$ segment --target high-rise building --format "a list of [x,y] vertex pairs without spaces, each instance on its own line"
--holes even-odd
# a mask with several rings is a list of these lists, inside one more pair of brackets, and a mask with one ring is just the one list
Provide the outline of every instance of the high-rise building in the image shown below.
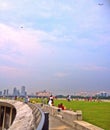
[[96,95],[100,97],[108,97],[110,95],[106,92],[102,91],[96,94]]
[[6,96],[10,95],[9,94],[9,90],[7,88],[6,92]]
[[3,96],[6,96],[6,88],[3,92]]
[[107,97],[108,96],[106,92],[100,92],[100,96],[103,97]]
[[0,96],[2,96],[2,91],[0,91]]
[[13,89],[13,96],[19,96],[18,93],[18,91],[16,87],[14,88]]
[[3,94],[3,96],[8,96],[9,92],[9,90],[8,89],[4,89]]
[[25,88],[25,86],[22,86],[21,89],[21,94],[19,95],[23,96],[26,96],[27,94]]

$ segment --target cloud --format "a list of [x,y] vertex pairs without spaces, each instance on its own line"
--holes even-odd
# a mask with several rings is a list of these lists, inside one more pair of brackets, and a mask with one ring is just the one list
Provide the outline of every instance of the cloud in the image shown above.
[[69,76],[68,75],[68,73],[64,72],[57,72],[55,75],[55,77],[61,78]]
[[110,71],[110,68],[109,68],[102,66],[90,65],[86,65],[88,66],[82,66],[81,68],[82,70],[91,71]]
[[[0,56],[1,61],[0,65],[5,65],[13,67],[24,67],[25,65],[25,69],[29,67],[33,67],[39,66],[42,70],[43,68],[41,67],[45,64],[46,66],[49,61],[50,63],[50,60],[54,61],[54,58],[58,56],[57,52],[59,47],[55,47],[54,43],[58,45],[59,41],[61,42],[66,41],[67,38],[60,37],[51,32],[47,32],[42,30],[37,30],[23,26],[23,28],[14,26],[10,26],[5,24],[0,23],[0,53],[1,51]],[[61,77],[60,73],[59,76]],[[56,53],[53,53],[54,52]]]
[[34,56],[34,54],[37,54],[42,48],[38,39],[39,39],[37,35],[38,34],[33,33],[32,31],[28,30],[17,29],[9,26],[8,25],[0,24],[0,48],[1,54],[0,52],[0,57],[6,61],[23,63],[23,58],[25,62],[28,56],[28,58],[32,56]]
[[0,0],[0,10],[3,11],[10,10],[12,7],[11,3],[6,1],[2,1]]
[[15,27],[4,24],[0,23],[0,49],[4,51],[4,52],[7,51],[13,53],[17,53],[17,52],[22,55],[23,54],[29,54],[27,53],[32,54],[35,52],[38,53],[36,52],[41,52],[41,51],[46,48],[44,48],[44,44],[42,43],[49,43],[51,44],[52,42],[57,43],[66,41],[70,41],[71,39],[71,38],[65,35],[63,35],[62,31],[60,36],[60,34],[57,35],[58,29],[56,33],[56,31],[48,32],[41,30],[37,30],[23,26],[21,27],[20,25],[19,27],[14,25],[14,26]]
[[26,74],[25,70],[19,68],[7,66],[0,66],[0,72],[2,76],[0,76],[6,78],[4,79],[9,78],[9,79],[11,78],[15,79],[14,78],[16,79],[18,77],[19,78],[27,76],[26,75]]

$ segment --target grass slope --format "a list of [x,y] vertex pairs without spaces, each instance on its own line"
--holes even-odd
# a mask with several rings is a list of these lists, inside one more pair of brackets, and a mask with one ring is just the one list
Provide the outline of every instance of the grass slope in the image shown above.
[[74,111],[78,110],[82,110],[83,116],[83,120],[98,126],[105,129],[106,130],[110,130],[110,102],[96,102],[80,101],[73,101],[69,102],[65,100],[55,100],[54,102],[55,106],[58,106],[59,103],[63,103],[66,108]]

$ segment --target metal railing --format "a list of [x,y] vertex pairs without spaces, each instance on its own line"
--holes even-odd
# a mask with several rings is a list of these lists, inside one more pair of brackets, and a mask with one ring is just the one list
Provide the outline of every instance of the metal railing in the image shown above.
[[36,130],[49,130],[49,113],[47,112],[43,112],[40,107],[39,108],[36,104],[28,103],[28,104],[31,108],[33,112],[35,125],[36,126]]

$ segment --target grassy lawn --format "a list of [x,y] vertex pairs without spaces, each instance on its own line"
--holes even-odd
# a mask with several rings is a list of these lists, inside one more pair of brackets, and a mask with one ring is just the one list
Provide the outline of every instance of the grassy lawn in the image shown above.
[[65,100],[55,100],[54,102],[55,106],[58,106],[59,103],[63,103],[66,108],[74,111],[78,110],[82,110],[83,115],[81,116],[83,116],[83,120],[98,126],[105,129],[106,130],[110,130],[110,102],[96,102],[80,101],[73,101],[69,102]]
[[[69,102],[66,100],[55,99],[54,101],[54,105],[57,106],[58,106],[59,103],[63,103],[66,108],[70,110],[76,111],[77,110],[81,110],[82,112],[83,120],[95,125],[100,127],[106,130],[110,130],[110,102],[96,102],[80,101],[71,101]],[[35,103],[38,102],[42,102],[41,99],[31,99],[31,102]]]

